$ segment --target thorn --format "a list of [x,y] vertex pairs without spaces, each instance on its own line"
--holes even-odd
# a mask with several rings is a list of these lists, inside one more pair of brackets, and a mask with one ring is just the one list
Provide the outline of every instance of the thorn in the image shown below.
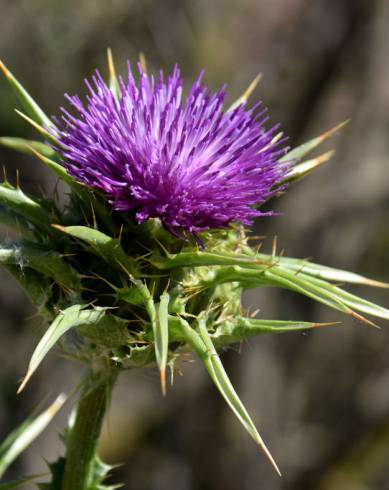
[[24,389],[26,385],[31,377],[32,374],[30,369],[29,368],[19,387],[17,391],[17,394],[20,394]]
[[160,374],[161,388],[163,397],[166,397],[166,369],[165,367],[161,369],[160,370]]
[[258,435],[257,443],[260,449],[264,454],[267,458],[277,473],[279,477],[283,477],[273,457],[268,449],[259,434]]
[[58,396],[49,408],[48,410],[48,414],[52,416],[53,416],[58,412],[65,402],[67,398],[67,396],[63,393],[62,393],[58,395]]
[[387,283],[370,279],[366,278],[365,279],[363,283],[363,284],[368,285],[374,287],[385,288],[389,288],[389,283]]
[[275,235],[273,239],[272,248],[272,252],[271,254],[273,258],[276,256],[277,242],[277,236]]
[[51,224],[52,227],[62,232],[67,233],[66,229],[67,228],[63,226],[58,224]]
[[98,230],[98,227],[95,213],[93,205],[93,204],[92,200],[90,204],[91,206],[92,217],[93,227],[95,230]]
[[313,328],[327,327],[339,325],[343,322],[337,321],[333,322],[331,322],[315,323],[313,324]]
[[7,78],[8,78],[12,75],[11,74],[10,72],[0,58],[0,69]]
[[111,48],[108,48],[107,51],[108,66],[109,74],[110,78],[115,79],[116,77],[116,72],[113,60],[112,52]]
[[169,289],[170,285],[170,282],[171,280],[169,276],[165,289],[164,288],[164,293],[167,293]]
[[139,61],[142,68],[145,74],[147,74],[147,63],[146,58],[143,52],[140,52],[139,55]]
[[3,179],[5,184],[8,184],[9,183],[7,175],[7,171],[5,166],[4,164],[2,168],[3,172]]
[[322,142],[329,138],[345,126],[352,120],[350,118],[345,120],[329,130],[328,130],[321,135],[319,137],[320,141]]
[[312,162],[314,162],[315,166],[316,167],[317,167],[330,160],[335,154],[336,153],[335,150],[331,150],[329,151],[324,153],[313,159]]
[[172,364],[173,363],[169,363],[170,375],[170,385],[173,386],[174,382],[174,368]]
[[249,98],[252,94],[256,87],[260,81],[262,79],[263,75],[262,73],[258,73],[257,75],[247,88],[239,100],[243,101],[240,103],[246,103]]
[[16,187],[19,191],[20,187],[20,178],[19,169],[16,169]]
[[123,232],[124,226],[123,222],[120,227],[118,238],[119,242],[121,242]]
[[358,320],[361,321],[369,326],[376,328],[381,330],[381,327],[375,323],[363,316],[359,314],[352,310],[349,314]]
[[[40,133],[56,144],[62,147],[60,140],[56,138],[53,134],[48,131],[42,126],[25,114],[17,109],[15,109],[15,112],[21,117],[25,120],[31,125]],[[53,125],[52,128],[53,130]]]

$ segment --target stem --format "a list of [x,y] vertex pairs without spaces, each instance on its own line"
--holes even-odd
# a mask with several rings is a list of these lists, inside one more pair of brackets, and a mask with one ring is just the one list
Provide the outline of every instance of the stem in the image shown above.
[[75,422],[71,430],[68,441],[64,474],[62,485],[62,490],[88,490],[92,474],[94,459],[96,455],[97,445],[105,412],[116,376],[111,368],[106,365],[91,370],[88,374],[82,394],[78,403]]

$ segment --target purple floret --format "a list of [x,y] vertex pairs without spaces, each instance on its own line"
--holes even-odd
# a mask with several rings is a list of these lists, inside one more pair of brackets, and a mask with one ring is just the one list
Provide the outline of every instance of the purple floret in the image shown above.
[[249,110],[242,104],[231,111],[223,112],[225,89],[212,94],[202,82],[202,73],[191,88],[185,100],[182,96],[183,81],[177,66],[165,82],[162,71],[157,82],[140,68],[140,81],[136,83],[129,66],[127,82],[120,80],[122,97],[118,100],[97,71],[92,84],[87,82],[89,93],[85,106],[78,96],[65,96],[78,113],[75,117],[62,108],[65,125],[61,132],[61,151],[68,172],[79,181],[104,192],[115,210],[125,212],[134,211],[138,223],[157,216],[170,231],[186,230],[195,233],[211,228],[224,227],[232,222],[251,223],[254,217],[267,214],[255,208],[267,200],[280,190],[280,185],[289,167],[278,160],[286,153],[282,143],[271,143],[278,128],[264,129],[266,109],[255,116],[253,112],[259,105]]

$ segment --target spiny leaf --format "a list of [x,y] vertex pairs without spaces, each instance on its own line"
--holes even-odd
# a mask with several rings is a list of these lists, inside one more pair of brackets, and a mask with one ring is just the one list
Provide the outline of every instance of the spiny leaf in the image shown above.
[[193,252],[183,252],[176,254],[169,254],[165,257],[159,255],[155,255],[149,260],[153,265],[159,269],[164,270],[179,267],[215,266],[216,265],[242,265],[248,267],[252,266],[256,267],[259,261],[255,261],[252,257],[248,256],[220,253],[195,251]]
[[16,429],[10,433],[0,446],[0,479],[8,467],[29,445],[47,426],[63,405],[66,399],[65,395],[61,394],[57,398],[46,410],[36,417],[30,417],[25,421]]
[[103,307],[96,307],[92,310],[83,310],[80,315],[82,324],[77,327],[79,334],[87,338],[96,344],[109,348],[113,348],[127,345],[130,342],[131,338],[128,331],[128,322],[121,318],[111,314],[109,314],[107,309]]
[[165,257],[159,256],[155,256],[150,260],[152,264],[160,269],[168,269],[185,266],[194,266],[237,265],[246,268],[261,269],[276,266],[289,269],[296,272],[304,272],[305,274],[331,281],[343,282],[366,285],[377,287],[389,288],[389,284],[384,282],[376,281],[354,273],[313,263],[307,260],[299,259],[267,254],[256,253],[252,255],[195,251],[196,252],[182,252],[178,254],[169,254]]
[[[123,487],[119,484],[109,485],[104,484],[104,480],[109,476],[109,472],[116,466],[108,465],[102,462],[98,456],[95,456],[91,469],[90,481],[87,490],[113,490]],[[49,463],[49,467],[51,475],[51,481],[37,484],[40,490],[59,490],[62,486],[64,474],[65,464],[66,461],[64,457],[60,457],[53,463]]]
[[51,215],[44,209],[42,205],[38,203],[29,197],[19,188],[14,188],[6,183],[0,184],[0,203],[2,203],[6,206],[19,213],[38,227],[49,228],[51,221]]
[[167,327],[165,318],[166,312],[164,311],[168,305],[168,297],[162,295],[161,298],[162,304],[159,313],[162,313],[162,324],[161,322],[161,318],[158,318],[158,314],[154,302],[152,295],[147,286],[143,281],[130,277],[131,280],[139,292],[151,323],[154,340],[154,345],[155,355],[161,374],[161,382],[163,395],[165,390],[163,369],[166,368],[166,363],[168,340],[166,331]]
[[264,286],[268,285],[285,287],[301,293],[340,311],[356,316],[353,309],[382,318],[389,319],[389,310],[346,292],[339,288],[324,281],[317,283],[318,279],[313,276],[321,276],[330,279],[342,277],[350,282],[357,282],[376,286],[380,285],[386,287],[383,283],[376,282],[344,271],[314,265],[310,268],[307,262],[307,274],[304,269],[304,261],[299,262],[295,259],[290,259],[262,254],[257,254],[250,259],[249,255],[205,252],[197,251],[195,252],[183,252],[179,254],[169,254],[165,257],[154,257],[150,260],[157,268],[164,269],[186,266],[218,266],[233,264],[233,267],[226,267],[216,270],[212,279],[201,281],[201,285],[208,286],[236,281],[247,287]]
[[[50,169],[55,172],[58,176],[72,188],[74,188],[78,193],[87,192],[85,188],[80,184],[74,180],[72,176],[68,174],[68,173],[64,167],[50,158],[41,153],[37,148],[30,147],[30,154],[36,157]],[[84,197],[90,201],[90,197],[88,194],[87,198],[85,195]]]
[[[103,340],[111,344],[115,343],[112,339],[119,331],[118,341],[119,343],[127,341],[123,330],[124,320],[109,314],[105,308],[85,309],[85,305],[78,304],[70,307],[61,312],[52,323],[38,344],[34,351],[29,364],[27,372],[19,389],[18,394],[22,391],[31,377],[39,366],[47,354],[60,338],[68,331],[73,328],[80,328],[84,335],[92,337],[95,342],[98,339]],[[109,328],[113,329],[109,334]]]
[[76,325],[78,325],[81,311],[85,308],[85,305],[73,305],[59,314],[50,326],[38,344],[34,351],[29,364],[27,372],[18,390],[18,394],[22,391],[42,361],[61,336],[65,334],[70,329]]
[[263,261],[275,264],[289,269],[297,273],[303,272],[304,274],[319,278],[320,279],[339,282],[365,285],[374,287],[389,288],[389,283],[374,280],[355,273],[322,265],[317,264],[307,260],[264,254],[257,254],[254,256]]
[[117,268],[121,266],[125,268],[130,274],[136,273],[138,267],[135,260],[126,254],[121,245],[119,240],[111,237],[95,229],[84,226],[71,226],[65,227],[57,225],[52,225],[57,229],[71,236],[85,242],[90,245],[93,251],[111,265]]
[[16,243],[9,246],[0,246],[0,264],[13,265],[18,266],[22,271],[25,267],[33,269],[52,279],[62,286],[70,290],[79,290],[81,285],[78,273],[72,268],[70,264],[63,259],[60,254],[39,248],[32,244]]
[[302,159],[305,156],[312,151],[322,143],[335,134],[347,124],[348,124],[349,120],[345,120],[331,129],[323,133],[319,136],[314,138],[303,144],[293,149],[281,158],[279,162],[293,161],[296,163]]
[[328,161],[332,158],[335,152],[331,150],[317,157],[303,162],[292,167],[287,173],[285,177],[282,181],[282,183],[289,183],[296,182],[310,173],[314,170]]
[[57,146],[61,146],[61,144],[58,137],[55,132],[54,127],[52,127],[48,130],[40,124],[34,120],[32,119],[21,111],[15,109],[15,112],[33,127],[36,131],[40,133],[44,139],[51,142],[57,147]]
[[6,67],[0,59],[0,69],[4,74],[8,81],[18,98],[20,102],[29,115],[37,122],[42,125],[46,127],[51,127],[53,123],[26,90],[20,83]]
[[26,154],[34,155],[34,150],[38,152],[44,156],[48,158],[53,158],[56,154],[55,150],[49,146],[39,141],[25,139],[14,137],[0,137],[0,145],[13,150]]
[[239,317],[229,320],[227,320],[218,325],[214,333],[210,335],[212,339],[218,346],[234,343],[255,335],[271,333],[283,333],[299,331],[303,331],[325,327],[338,325],[338,322],[324,323],[304,322],[256,319],[254,318]]
[[279,470],[274,460],[259,434],[247,411],[235,391],[226,373],[206,328],[204,317],[198,317],[199,329],[199,334],[182,319],[181,324],[182,332],[188,343],[202,360],[216,386],[236,416],[243,426],[267,457],[279,475],[281,475]]
[[160,370],[162,394],[166,396],[166,368],[168,353],[169,338],[168,323],[168,309],[170,298],[169,293],[165,292],[161,295],[157,311],[157,319],[155,333],[155,345],[156,359]]
[[246,269],[238,266],[221,268],[214,272],[214,276],[207,280],[202,280],[199,285],[207,287],[213,287],[218,284],[222,284],[228,282],[239,282],[243,287],[248,288],[262,286],[273,286],[285,288],[299,293],[309,297],[332,308],[356,317],[370,324],[375,326],[373,323],[356,314],[354,310],[373,315],[382,318],[389,319],[389,310],[344,291],[334,285],[303,273],[293,273],[287,269],[275,265],[268,267],[258,266],[258,270]]

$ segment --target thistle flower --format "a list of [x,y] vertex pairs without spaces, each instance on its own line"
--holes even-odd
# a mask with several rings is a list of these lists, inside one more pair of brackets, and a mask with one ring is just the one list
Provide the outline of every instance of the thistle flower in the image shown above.
[[[68,355],[88,364],[76,413],[65,436],[65,456],[50,465],[53,481],[40,487],[67,490],[109,490],[104,481],[111,469],[96,456],[98,436],[112,387],[120,370],[156,364],[160,372],[162,392],[166,393],[166,367],[172,368],[190,351],[195,352],[233,413],[279,473],[279,469],[229,379],[217,352],[226,346],[258,334],[307,330],[329,325],[291,320],[255,319],[241,305],[243,289],[268,286],[288,289],[374,326],[363,314],[389,319],[389,310],[345,291],[334,283],[350,283],[384,287],[389,285],[352,273],[284,256],[252,249],[242,226],[222,228],[234,220],[246,224],[263,213],[256,208],[289,183],[297,181],[331,158],[331,151],[305,161],[305,157],[338,130],[344,123],[286,153],[275,127],[265,130],[265,111],[246,110],[245,103],[253,84],[231,108],[223,113],[224,89],[210,95],[200,76],[182,102],[182,80],[177,67],[165,83],[162,72],[157,83],[140,68],[140,83],[136,85],[130,69],[127,82],[116,78],[110,56],[110,82],[107,86],[97,72],[90,87],[86,108],[78,97],[67,97],[79,114],[76,118],[64,110],[64,125],[58,130],[41,108],[0,60],[0,68],[28,114],[19,113],[51,144],[12,137],[0,137],[0,145],[37,157],[68,186],[71,197],[65,209],[59,209],[55,195],[42,200],[24,193],[19,182],[15,188],[6,180],[0,184],[0,222],[16,230],[19,241],[0,240],[0,265],[8,270],[23,287],[34,304],[50,325],[34,350],[19,392],[23,389],[59,339],[71,330],[78,332],[80,342],[62,345]],[[0,447],[0,474],[52,418],[62,402],[61,396],[47,411],[13,431]],[[180,239],[184,231],[195,234],[208,228],[219,228],[202,234],[207,250],[200,250],[194,241]],[[136,226],[132,214],[139,223],[155,216],[148,227]],[[119,211],[113,216],[106,199]],[[169,233],[160,226],[160,221],[174,234]]]
[[169,230],[183,229],[195,233],[211,228],[219,228],[236,221],[249,225],[254,217],[266,214],[256,208],[280,190],[280,183],[286,175],[288,165],[278,161],[285,153],[282,142],[272,142],[277,126],[265,130],[264,125],[268,118],[266,109],[261,108],[258,115],[253,114],[260,104],[248,110],[243,103],[228,111],[222,111],[226,93],[224,87],[212,95],[202,82],[203,72],[192,86],[185,100],[182,95],[183,82],[177,65],[165,82],[162,70],[157,81],[147,75],[139,63],[140,81],[136,83],[129,64],[127,82],[119,81],[121,98],[116,96],[97,71],[92,83],[86,81],[89,92],[86,105],[76,96],[65,96],[78,113],[77,118],[63,108],[64,127],[60,135],[62,155],[69,173],[81,182],[105,192],[116,210],[127,212],[134,211],[137,222],[142,222],[150,218],[159,218]]

